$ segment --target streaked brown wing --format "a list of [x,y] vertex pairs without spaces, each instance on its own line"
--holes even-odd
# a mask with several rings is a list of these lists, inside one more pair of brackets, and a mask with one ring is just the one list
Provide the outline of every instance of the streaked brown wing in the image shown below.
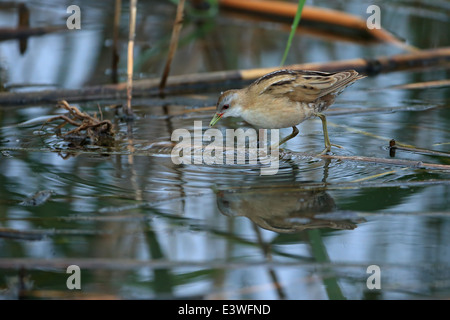
[[256,80],[250,87],[258,91],[257,94],[262,94],[269,91],[272,93],[273,90],[281,89],[280,94],[287,91],[297,79],[298,75],[290,70],[280,70],[268,74]]
[[292,101],[312,102],[320,98],[332,93],[336,95],[340,94],[344,88],[362,77],[356,71],[352,70],[335,73],[331,73],[314,71],[288,70],[280,70],[264,76],[253,83],[260,88],[259,94],[265,93],[277,96],[288,96]]

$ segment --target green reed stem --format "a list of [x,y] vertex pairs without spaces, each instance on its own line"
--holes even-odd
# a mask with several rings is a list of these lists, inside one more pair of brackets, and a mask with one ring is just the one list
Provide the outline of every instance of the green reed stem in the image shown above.
[[299,23],[301,18],[302,11],[306,0],[299,0],[299,1],[296,14],[292,25],[291,30],[289,37],[284,53],[280,66],[283,66],[286,60],[289,51],[291,46],[292,41]]

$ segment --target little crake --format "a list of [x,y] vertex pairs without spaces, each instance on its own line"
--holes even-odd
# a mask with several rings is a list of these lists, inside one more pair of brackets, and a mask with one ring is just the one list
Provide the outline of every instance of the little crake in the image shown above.
[[221,94],[216,107],[216,113],[210,123],[212,127],[221,117],[240,117],[253,126],[264,129],[275,129],[292,127],[293,131],[290,135],[280,141],[279,146],[296,136],[299,131],[295,126],[312,117],[319,117],[322,121],[325,144],[325,148],[321,154],[329,152],[332,145],[329,140],[325,115],[321,113],[334,103],[335,99],[347,86],[364,77],[353,70],[332,73],[316,71],[292,70],[284,69],[267,74],[258,79],[246,88],[241,89],[229,90]]

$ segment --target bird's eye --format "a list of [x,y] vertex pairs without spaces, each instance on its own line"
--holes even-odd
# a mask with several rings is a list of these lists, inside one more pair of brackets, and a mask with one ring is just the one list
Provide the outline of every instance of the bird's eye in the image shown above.
[[229,105],[227,104],[225,105],[223,105],[222,109],[225,110],[229,108]]

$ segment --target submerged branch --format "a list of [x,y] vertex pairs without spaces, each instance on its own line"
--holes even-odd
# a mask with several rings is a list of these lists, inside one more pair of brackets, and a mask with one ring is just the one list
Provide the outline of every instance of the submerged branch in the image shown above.
[[[319,158],[326,159],[333,159],[347,161],[368,162],[370,163],[385,164],[396,166],[406,167],[418,169],[439,170],[446,170],[450,171],[450,165],[436,164],[410,160],[382,158],[359,156],[320,155]],[[173,142],[169,142],[161,149],[161,144],[155,144],[154,147],[144,150],[137,150],[133,152],[125,151],[118,151],[102,150],[101,153],[105,155],[123,155],[146,156],[160,156],[166,154],[169,158],[174,144]],[[47,149],[43,148],[0,147],[0,151],[21,151],[26,152],[41,151],[56,152],[60,153],[64,150]],[[313,158],[317,158],[317,155],[311,155],[288,151],[290,152],[284,152],[284,156],[292,155],[301,157],[302,159]],[[64,151],[75,154],[98,154],[98,152],[91,151],[82,149],[78,150],[69,149]],[[225,149],[225,151],[235,150],[233,148]]]

